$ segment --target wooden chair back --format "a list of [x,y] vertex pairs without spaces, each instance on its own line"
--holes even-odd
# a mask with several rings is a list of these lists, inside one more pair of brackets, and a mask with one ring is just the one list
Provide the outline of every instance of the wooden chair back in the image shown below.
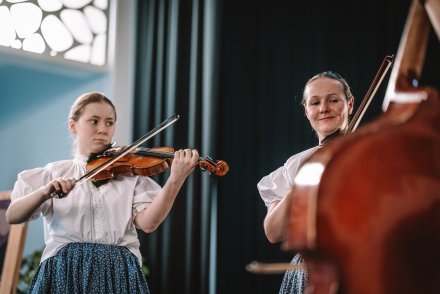
[[[26,222],[23,224],[16,224],[10,225],[4,260],[2,267],[2,273],[0,283],[0,294],[15,294],[17,288],[19,277],[19,272],[21,267],[23,252],[26,236],[28,226]],[[0,201],[5,201],[10,200],[11,191],[4,191],[0,193]],[[1,222],[6,222],[6,219],[0,219]]]

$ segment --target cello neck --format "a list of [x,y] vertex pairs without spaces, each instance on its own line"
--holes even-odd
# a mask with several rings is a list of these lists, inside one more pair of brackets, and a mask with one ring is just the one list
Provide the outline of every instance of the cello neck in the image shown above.
[[[386,111],[390,102],[395,101],[401,103],[414,103],[426,99],[426,94],[420,91],[416,91],[415,88],[421,75],[422,70],[426,54],[430,27],[430,21],[422,1],[413,0],[405,25],[396,56],[395,65],[391,73],[382,108]],[[432,18],[440,21],[440,8],[436,11],[432,8]],[[434,5],[434,1],[426,0],[425,6]]]

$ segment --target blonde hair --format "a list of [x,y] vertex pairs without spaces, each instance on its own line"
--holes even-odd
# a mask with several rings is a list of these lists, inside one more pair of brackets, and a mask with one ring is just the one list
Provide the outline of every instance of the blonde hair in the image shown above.
[[308,80],[303,90],[303,97],[301,103],[304,107],[306,100],[304,96],[304,91],[308,84],[318,79],[323,78],[327,78],[339,81],[342,84],[344,93],[346,97],[346,100],[349,100],[354,97],[351,91],[350,87],[348,83],[342,76],[337,73],[333,71],[325,71],[315,75]]
[[[112,107],[114,111],[115,119],[116,122],[116,110],[114,105],[103,93],[97,92],[87,92],[78,97],[73,104],[70,111],[69,116],[69,121],[72,120],[76,122],[78,121],[84,112],[86,106],[92,103],[99,103],[101,102],[106,103]],[[77,144],[76,139],[73,135],[72,150],[72,155],[75,155],[76,151]]]
[[115,115],[115,122],[116,120],[116,110],[114,105],[103,93],[97,92],[87,92],[78,97],[72,106],[69,115],[69,120],[71,119],[75,122],[79,120],[79,119],[83,113],[85,108],[88,104],[93,103],[103,102],[108,104],[113,108]]

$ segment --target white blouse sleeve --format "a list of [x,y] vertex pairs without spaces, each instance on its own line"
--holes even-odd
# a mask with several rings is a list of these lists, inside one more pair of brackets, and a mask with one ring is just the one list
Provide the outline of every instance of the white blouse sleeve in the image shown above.
[[262,178],[257,185],[260,195],[268,208],[273,201],[277,201],[282,199],[290,192],[293,187],[294,179],[302,162],[313,154],[313,152],[319,147],[313,147],[290,157],[285,163],[285,164],[269,174]]
[[269,207],[272,202],[283,199],[291,189],[292,185],[292,175],[289,171],[289,160],[285,164],[261,179],[257,186],[261,197],[267,207]]
[[135,192],[133,200],[133,217],[134,217],[145,209],[150,205],[152,201],[158,194],[161,188],[161,186],[155,182],[155,181],[148,177],[138,177],[137,184],[136,182]]
[[[51,174],[46,169],[42,168],[35,168],[28,170],[24,171],[18,174],[17,181],[15,182],[13,190],[11,194],[11,202],[30,193],[34,191],[51,181]],[[52,200],[50,199],[45,202],[38,208],[34,212],[31,216],[29,220],[33,220],[39,217],[41,214],[46,212],[51,206]]]

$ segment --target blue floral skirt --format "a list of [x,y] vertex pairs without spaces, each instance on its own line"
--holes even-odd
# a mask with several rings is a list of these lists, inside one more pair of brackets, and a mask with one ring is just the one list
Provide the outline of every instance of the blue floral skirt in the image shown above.
[[61,248],[56,255],[43,261],[38,268],[29,289],[29,293],[60,293],[64,294],[71,293],[119,293],[137,293],[148,294],[149,291],[147,282],[139,264],[138,258],[125,247],[120,246],[92,243],[71,243]]
[[[280,289],[279,294],[304,294],[307,286],[307,278],[308,274],[306,269],[302,270],[297,270],[287,271],[284,275],[281,285]],[[298,265],[304,262],[303,258],[300,254],[296,254],[292,260],[290,264]]]

